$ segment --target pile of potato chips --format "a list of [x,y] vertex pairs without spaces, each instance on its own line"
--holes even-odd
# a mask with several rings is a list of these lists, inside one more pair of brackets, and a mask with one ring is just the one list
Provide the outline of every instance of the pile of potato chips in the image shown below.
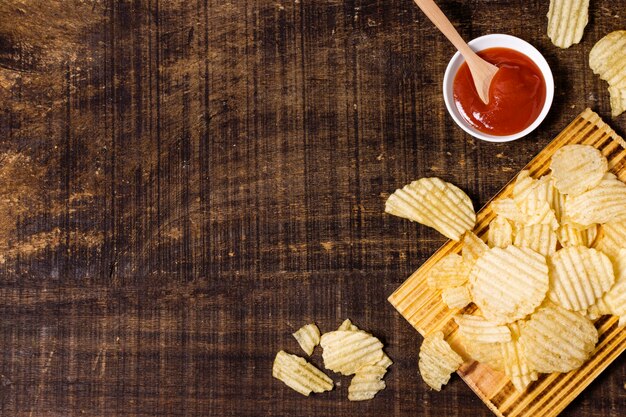
[[[598,340],[598,332],[591,321],[606,313],[620,317],[619,326],[626,324],[626,185],[608,170],[607,160],[597,149],[586,145],[567,145],[555,152],[550,165],[551,173],[535,180],[528,171],[522,171],[514,182],[512,197],[494,200],[490,206],[495,216],[490,223],[485,242],[473,233],[475,215],[468,197],[459,194],[458,188],[439,179],[422,178],[393,193],[387,201],[386,211],[433,227],[452,239],[463,242],[461,254],[453,253],[442,258],[429,272],[427,284],[432,288],[440,290],[443,301],[452,309],[460,309],[473,302],[478,308],[473,315],[459,314],[455,317],[462,346],[470,357],[506,374],[518,391],[522,391],[542,373],[568,372],[581,366],[591,355]],[[438,391],[462,362],[461,356],[448,345],[440,331],[426,337],[421,348],[419,366],[424,382]],[[419,196],[419,204],[414,204],[407,196]]]
[[[372,399],[378,392],[386,387],[383,378],[388,368],[393,362],[383,351],[383,345],[380,340],[368,333],[361,330],[347,318],[337,330],[326,333],[320,336],[319,328],[314,323],[306,325],[292,334],[306,354],[310,356],[318,344],[323,348],[322,356],[325,368],[344,375],[354,375],[348,390],[348,400],[353,401],[360,401]],[[319,393],[332,390],[334,385],[331,378],[303,358],[289,354],[281,350],[276,356],[273,366],[273,376],[281,381],[294,390],[306,396],[313,392]]]

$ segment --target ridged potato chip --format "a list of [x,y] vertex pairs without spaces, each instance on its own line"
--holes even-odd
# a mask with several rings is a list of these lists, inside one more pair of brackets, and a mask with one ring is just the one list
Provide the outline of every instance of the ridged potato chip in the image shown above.
[[441,289],[460,286],[467,282],[469,271],[460,255],[452,253],[439,260],[429,272],[427,280],[428,286],[432,288]]
[[618,256],[614,265],[615,267],[616,279],[613,285],[604,295],[600,301],[599,305],[601,314],[611,314],[617,316],[626,316],[626,248],[622,248],[619,252]]
[[511,330],[505,325],[499,325],[480,316],[464,314],[466,315],[458,315],[453,318],[459,327],[459,332],[462,337],[472,340],[478,343],[500,343],[509,342],[511,339]]
[[601,79],[607,81],[609,85],[610,102],[612,110],[612,116],[616,117],[626,110],[626,30],[618,30],[610,33],[602,38],[594,45],[589,54],[589,63],[590,67],[594,73],[599,75]]
[[444,339],[443,332],[439,331],[426,337],[423,342],[420,348],[418,366],[422,377],[425,383],[435,390],[440,391],[442,386],[448,383],[451,374],[459,368],[463,362],[461,356],[456,353]]
[[468,289],[467,285],[460,285],[462,286],[447,288],[442,291],[442,299],[445,304],[451,309],[459,309],[464,307],[471,303],[472,301],[469,289]]
[[537,225],[528,226],[520,228],[515,234],[514,245],[518,247],[526,247],[545,256],[550,255],[556,251],[557,241],[557,234],[553,231],[551,226],[546,224],[535,224]]
[[525,223],[527,220],[525,214],[521,212],[519,207],[517,203],[511,198],[505,198],[496,200],[491,203],[491,208],[493,212],[497,215],[505,218],[516,223]]
[[530,170],[522,170],[516,178],[513,189],[513,199],[518,206],[524,201],[535,185],[537,181],[530,176]]
[[495,247],[486,252],[475,264],[469,275],[470,289],[474,303],[480,308],[486,318],[498,324],[510,323],[523,318],[534,311],[544,299],[548,289],[549,280],[548,273],[548,267],[544,256],[528,248],[518,248],[512,245],[504,249]]
[[608,170],[608,162],[598,149],[588,145],[573,144],[564,146],[557,150],[552,157],[550,166],[555,188],[561,193],[573,196],[579,195],[597,186],[602,180],[605,174]]
[[562,248],[549,258],[550,280],[550,289],[547,297],[553,302],[569,310],[576,311],[581,311],[585,310],[607,291],[613,285],[615,278],[612,264],[608,257],[596,249],[579,246]]
[[310,356],[315,348],[319,343],[320,339],[320,333],[319,329],[315,323],[311,323],[302,327],[298,330],[292,334],[299,344],[305,353]]
[[598,231],[598,227],[595,223],[585,228],[578,225],[574,225],[570,223],[562,223],[557,231],[557,238],[562,247],[579,246],[591,247],[595,241]]
[[613,86],[609,86],[608,88],[610,100],[611,112],[612,117],[617,117],[626,110],[626,87],[619,88]]
[[504,368],[504,372],[509,378],[517,391],[521,392],[533,381],[538,380],[538,372],[531,370],[519,341],[520,329],[517,323],[510,324],[511,330],[512,340],[506,343],[501,344],[502,353]]
[[303,358],[285,352],[281,350],[277,354],[274,361],[272,373],[273,377],[277,378],[296,391],[308,397],[311,392],[319,393],[332,390],[334,384],[332,379]]
[[386,372],[386,368],[375,365],[370,365],[359,369],[352,379],[349,387],[348,388],[348,399],[351,401],[362,401],[372,399],[378,392],[386,387],[385,383],[382,379]]
[[352,323],[350,319],[345,319],[347,320],[344,320],[337,330],[343,331],[341,330],[354,331],[359,331],[360,329]]
[[594,246],[599,250],[606,254],[611,259],[615,261],[619,255],[620,249],[626,245],[626,221],[621,221],[619,222],[611,222],[600,225],[602,231],[597,239]]
[[569,197],[566,201],[566,210],[567,220],[584,226],[588,226],[595,223],[602,223],[617,222],[626,220],[626,185],[610,173],[606,173],[600,183],[595,187],[577,196]]
[[393,364],[393,362],[389,357],[388,355],[383,352],[383,357],[378,361],[374,364],[374,365],[382,367],[385,369],[386,369]]
[[468,231],[465,235],[463,239],[462,256],[462,260],[469,269],[481,255],[489,249],[488,245],[481,239],[472,232]]
[[579,43],[584,33],[584,29],[588,22],[588,16],[589,0],[550,0],[549,10],[547,15],[548,19],[548,26],[547,33],[553,44],[560,48],[569,48],[571,45]]
[[544,373],[561,372],[568,372],[581,366],[590,356],[598,340],[598,333],[592,322],[580,313],[570,311],[555,305],[540,308],[537,312],[533,313],[527,323],[521,330],[519,340],[531,370]]
[[386,202],[385,211],[390,214],[409,219],[433,228],[452,240],[459,241],[465,232],[473,229],[476,219],[473,205],[470,199],[464,192],[454,185],[433,177],[434,178],[423,178],[415,181],[390,195]]
[[322,356],[325,368],[346,375],[350,375],[355,373],[362,367],[375,364],[383,358],[382,344],[379,339],[363,331],[342,331],[339,330],[326,333],[322,335],[320,343],[323,349]]
[[472,339],[461,336],[460,340],[466,351],[473,360],[484,364],[495,370],[500,371],[504,371],[504,366],[501,345],[501,343],[479,343]]
[[511,225],[507,219],[501,216],[497,216],[489,223],[488,238],[488,245],[491,247],[497,247],[504,248],[512,244],[513,238],[513,230]]

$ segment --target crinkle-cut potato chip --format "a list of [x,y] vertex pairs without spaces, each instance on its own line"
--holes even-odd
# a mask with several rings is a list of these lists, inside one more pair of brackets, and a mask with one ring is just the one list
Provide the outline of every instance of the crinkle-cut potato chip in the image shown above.
[[[554,230],[558,230],[559,223],[556,218],[554,211],[550,208],[550,204],[548,202],[544,202],[539,205],[533,208],[532,214],[528,215],[524,224],[525,226],[529,226],[537,224],[546,224],[550,226]],[[527,200],[529,206],[532,200]],[[522,209],[523,209],[525,204],[523,202]]]
[[277,354],[273,365],[272,376],[284,382],[287,386],[308,397],[311,392],[320,393],[326,391],[332,390],[333,386],[332,379],[303,358],[295,355],[289,354],[281,350]]
[[567,220],[584,226],[588,226],[595,223],[602,223],[617,222],[626,220],[626,185],[610,173],[606,173],[601,182],[595,187],[577,196],[569,197],[566,201],[566,210]]
[[292,334],[299,344],[305,353],[310,356],[315,348],[319,343],[320,339],[320,333],[319,329],[315,323],[311,323],[302,327],[298,330]]
[[601,233],[594,245],[596,248],[604,253],[615,262],[619,255],[620,250],[622,247],[626,247],[626,220],[606,223],[601,225],[602,232]]
[[566,145],[556,150],[551,160],[550,168],[555,187],[560,193],[575,196],[591,189],[598,185],[608,170],[608,161],[597,148],[587,145],[572,144],[574,145]]
[[597,303],[600,314],[611,314],[617,316],[622,316],[626,315],[626,248],[621,248],[614,264],[615,268],[616,278],[615,282],[612,286]]
[[626,87],[626,78],[625,74],[626,68],[626,30],[620,30],[609,33],[599,40],[592,48],[589,54],[589,66],[595,74],[599,75],[601,79],[607,81],[610,86],[621,88]]
[[608,89],[610,97],[611,114],[614,118],[618,116],[626,110],[626,87],[618,88],[620,87],[609,86]]
[[584,29],[588,22],[588,18],[589,0],[550,0],[549,10],[547,15],[548,19],[548,24],[547,33],[553,44],[558,47],[563,49],[568,48],[574,44],[578,44],[583,37]]
[[386,372],[386,368],[375,365],[370,365],[359,369],[352,379],[348,391],[348,399],[351,401],[362,401],[372,399],[379,391],[383,390],[386,386],[385,382],[382,379]]
[[504,372],[509,378],[518,392],[522,392],[531,382],[538,380],[538,372],[531,370],[529,365],[519,342],[520,329],[517,323],[510,324],[512,337],[511,341],[501,344],[502,355],[504,367]]
[[513,199],[518,206],[524,201],[531,190],[535,185],[537,181],[530,176],[530,170],[522,170],[518,175],[515,181],[512,194],[513,194]]
[[495,370],[500,371],[504,371],[504,366],[501,347],[501,343],[479,343],[474,340],[473,339],[461,336],[460,340],[468,355],[474,360],[484,364]]
[[467,267],[470,268],[480,256],[489,249],[488,245],[481,239],[472,232],[468,231],[465,235],[463,239],[462,254],[462,258]]
[[496,200],[491,203],[491,208],[494,213],[498,216],[503,217],[511,221],[518,223],[526,223],[526,215],[520,211],[520,209],[516,202],[511,198],[504,198]]
[[592,247],[598,232],[598,225],[594,224],[585,228],[581,228],[580,226],[569,223],[562,223],[557,231],[558,240],[562,247],[579,246]]
[[443,332],[437,331],[426,337],[423,342],[420,348],[418,366],[422,377],[425,383],[435,390],[440,391],[442,386],[448,383],[451,374],[459,368],[463,362],[461,356],[456,353],[444,339]]
[[442,291],[442,299],[445,304],[451,309],[459,309],[464,307],[471,303],[472,299],[467,285],[460,285],[462,286],[447,288]]
[[489,223],[488,238],[488,245],[491,247],[497,247],[504,248],[512,244],[513,238],[513,230],[511,225],[507,219],[501,216],[497,216]]
[[459,332],[462,337],[473,340],[478,343],[500,343],[509,342],[511,339],[511,330],[505,325],[500,325],[490,321],[480,316],[463,314],[455,316],[454,319],[459,327]]
[[552,179],[550,175],[546,175],[537,180],[524,176],[520,181],[515,184],[514,188],[521,188],[519,195],[514,193],[514,200],[520,209],[521,212],[527,216],[533,216],[539,212],[543,212],[544,208],[544,203],[547,203],[550,208],[553,203],[554,197],[554,188],[552,183]]
[[544,373],[561,372],[568,372],[581,366],[590,356],[598,340],[598,333],[592,322],[580,313],[570,311],[555,305],[551,305],[540,309],[532,314],[526,325],[522,328],[519,340],[531,370]]
[[569,310],[576,311],[581,311],[585,310],[607,291],[611,288],[615,280],[613,267],[608,257],[596,249],[579,246],[562,248],[549,258],[550,280],[550,289],[547,297],[553,302]]
[[337,330],[344,331],[359,331],[360,329],[352,323],[350,319],[345,319],[347,320],[344,320]]
[[565,203],[566,195],[559,192],[559,190],[554,187],[554,178],[552,177],[551,181],[554,189],[553,194],[553,198],[551,206],[555,214],[556,219],[560,224],[564,217],[565,211]]
[[417,180],[390,195],[386,202],[385,211],[390,214],[409,219],[433,228],[452,240],[459,241],[465,232],[474,228],[476,217],[472,203],[469,197],[459,188],[438,178],[432,177]]
[[537,224],[535,225],[523,227],[517,230],[513,244],[518,247],[527,247],[545,256],[550,255],[556,251],[557,241],[557,234],[553,231],[551,226],[546,224]]
[[320,343],[323,349],[322,356],[325,368],[346,375],[350,375],[355,373],[361,368],[368,365],[373,365],[383,358],[382,344],[379,339],[363,331],[341,331],[337,330],[326,333],[322,335]]
[[429,272],[427,280],[428,287],[442,289],[463,285],[467,281],[469,272],[468,267],[464,264],[461,256],[455,253],[451,253],[440,260],[435,264]]
[[386,369],[393,364],[393,362],[389,357],[388,355],[383,352],[383,356],[382,359],[381,359],[374,364],[374,365],[382,367],[385,369]]
[[512,245],[504,249],[495,247],[486,252],[475,264],[469,275],[470,289],[474,303],[480,308],[486,318],[498,324],[510,323],[523,318],[534,311],[544,299],[549,286],[548,267],[544,256],[528,248],[519,248]]

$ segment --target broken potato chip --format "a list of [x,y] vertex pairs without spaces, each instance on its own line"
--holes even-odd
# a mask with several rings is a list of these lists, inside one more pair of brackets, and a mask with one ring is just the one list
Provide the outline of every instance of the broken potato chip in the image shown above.
[[426,337],[422,343],[419,354],[419,360],[418,365],[423,381],[436,391],[440,391],[442,386],[448,382],[452,373],[458,369],[463,362],[461,356],[456,353],[444,339],[443,332],[439,331]]
[[333,386],[333,381],[325,374],[303,358],[295,355],[289,354],[281,350],[276,355],[273,366],[272,375],[286,384],[286,385],[305,396],[309,396],[311,392],[319,393],[332,390]]
[[427,280],[428,287],[439,289],[443,289],[460,286],[467,282],[469,271],[466,267],[461,256],[453,253],[446,256],[437,262],[429,272]]
[[310,356],[313,352],[314,348],[319,344],[320,338],[320,333],[319,329],[315,323],[311,323],[302,327],[294,333],[292,334],[299,344],[305,353]]
[[379,391],[383,390],[386,386],[385,382],[382,379],[386,372],[386,368],[376,365],[369,365],[362,368],[354,375],[348,388],[348,399],[351,401],[360,401],[372,399]]
[[323,334],[320,343],[323,349],[323,359],[325,368],[344,375],[351,375],[357,372],[361,368],[365,366],[372,365],[383,359],[383,344],[375,337],[363,331],[341,331],[337,330]]
[[609,84],[610,103],[613,117],[619,116],[626,108],[626,30],[619,30],[610,33],[603,37],[594,45],[589,54],[589,65],[593,72],[598,75]]

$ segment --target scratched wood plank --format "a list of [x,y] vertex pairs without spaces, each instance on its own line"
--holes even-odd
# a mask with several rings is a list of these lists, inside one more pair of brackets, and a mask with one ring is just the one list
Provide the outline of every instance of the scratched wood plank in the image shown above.
[[[0,0],[0,403],[1,416],[265,416],[308,415],[487,416],[491,413],[458,378],[440,395],[426,389],[415,367],[420,337],[389,305],[385,298],[444,242],[436,232],[383,214],[384,200],[390,191],[418,177],[438,175],[468,191],[481,206],[586,106],[606,117],[610,114],[606,85],[587,68],[587,55],[594,42],[608,31],[623,28],[622,1],[594,0],[583,43],[564,51],[553,47],[545,34],[547,1],[439,1],[467,40],[491,32],[509,33],[529,40],[543,52],[554,70],[557,88],[553,110],[539,129],[521,142],[497,145],[475,141],[453,125],[440,96],[445,65],[454,52],[409,0]],[[305,399],[271,377],[271,362],[278,349],[300,352],[290,333],[312,319],[325,331],[336,327],[346,316],[383,339],[395,364],[386,378],[387,389],[369,403],[348,403],[346,377],[333,392]],[[622,362],[603,373],[562,415],[604,417],[624,414],[623,393],[626,365]],[[626,118],[610,122],[623,136]]]

